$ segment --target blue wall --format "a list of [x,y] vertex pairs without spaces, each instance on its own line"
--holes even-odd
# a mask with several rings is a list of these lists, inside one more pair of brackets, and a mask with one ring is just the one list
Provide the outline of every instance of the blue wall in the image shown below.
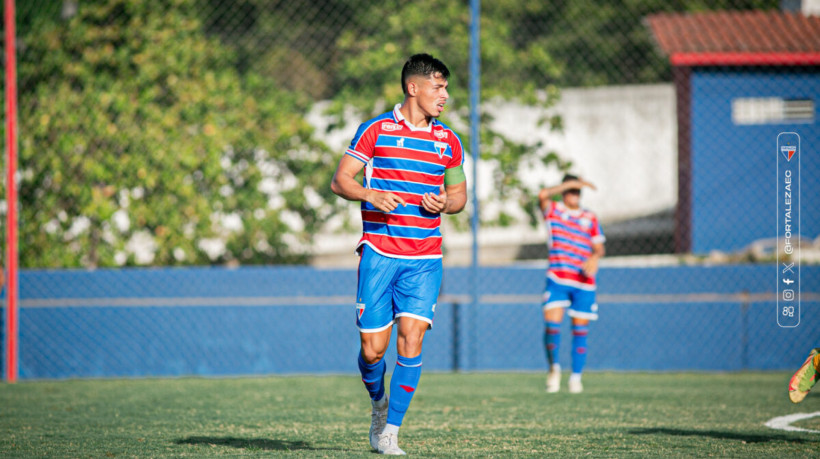
[[[319,373],[355,373],[358,343],[353,304],[356,274],[353,270],[324,270],[301,267],[267,267],[232,269],[136,269],[81,271],[26,271],[21,274],[20,369],[22,379],[85,377],[113,377]],[[600,320],[590,328],[588,369],[645,370],[722,370],[790,368],[801,361],[809,347],[820,345],[820,267],[803,267],[802,323],[795,329],[778,328],[774,300],[775,265],[603,269],[599,277]],[[539,300],[544,284],[544,271],[538,267],[481,268],[479,283],[483,300],[479,305],[457,304],[469,292],[469,269],[446,268],[442,299],[437,308],[434,329],[426,335],[424,362],[426,370],[539,370],[545,367],[541,336],[543,324]],[[569,365],[569,335],[566,321],[561,360]],[[743,291],[751,296],[746,300],[736,294]]]
[[779,97],[785,99],[813,99],[816,112],[820,107],[820,70],[809,68],[782,67],[768,69],[738,68],[693,68],[691,81],[692,199],[692,252],[704,253],[714,249],[729,251],[740,249],[758,239],[776,237],[776,138],[780,132],[797,132],[801,138],[802,199],[801,203],[802,235],[815,239],[820,233],[820,182],[820,155],[816,154],[820,145],[819,112],[812,123],[734,125],[731,116],[732,99],[752,97]]

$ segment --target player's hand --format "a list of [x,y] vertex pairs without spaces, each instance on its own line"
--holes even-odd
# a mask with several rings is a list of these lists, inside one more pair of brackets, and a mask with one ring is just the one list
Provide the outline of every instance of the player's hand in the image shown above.
[[447,202],[447,194],[443,184],[440,187],[440,194],[437,195],[430,192],[424,194],[422,198],[421,205],[427,212],[434,213],[441,213],[446,208]]
[[368,190],[366,201],[368,202],[378,209],[384,212],[390,212],[396,209],[399,204],[406,207],[406,202],[399,196],[392,193],[380,192],[373,190]]
[[598,258],[594,256],[589,258],[583,263],[582,268],[583,273],[588,277],[594,277],[598,270]]

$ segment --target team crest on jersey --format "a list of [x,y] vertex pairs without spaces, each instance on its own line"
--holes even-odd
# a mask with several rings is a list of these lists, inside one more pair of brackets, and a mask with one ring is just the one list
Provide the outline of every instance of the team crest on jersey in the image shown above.
[[434,145],[439,158],[441,159],[443,157],[448,145],[446,143],[440,142],[434,142]]
[[381,124],[381,126],[383,131],[396,131],[402,129],[402,126],[399,124],[387,122]]
[[358,319],[362,319],[361,318],[365,309],[365,304],[363,303],[356,303],[357,317]]
[[435,137],[441,140],[448,138],[448,132],[441,130],[434,130],[433,133]]
[[582,227],[586,229],[590,228],[592,225],[592,223],[590,219],[588,218],[582,218],[578,220],[578,224]]

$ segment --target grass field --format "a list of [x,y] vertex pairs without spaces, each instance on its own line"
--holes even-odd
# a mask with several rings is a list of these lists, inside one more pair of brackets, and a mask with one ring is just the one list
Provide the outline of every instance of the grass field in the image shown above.
[[[820,433],[774,431],[763,424],[772,417],[820,411],[820,394],[812,394],[800,405],[791,405],[785,391],[787,373],[587,373],[584,394],[578,395],[544,393],[544,375],[531,373],[424,374],[400,435],[400,445],[411,455],[438,457],[530,457],[619,456],[820,457]],[[0,384],[0,457],[197,457],[226,456],[374,457],[366,440],[369,423],[369,400],[357,376],[206,379],[81,380]],[[820,420],[813,418],[794,423],[799,427],[820,429]]]

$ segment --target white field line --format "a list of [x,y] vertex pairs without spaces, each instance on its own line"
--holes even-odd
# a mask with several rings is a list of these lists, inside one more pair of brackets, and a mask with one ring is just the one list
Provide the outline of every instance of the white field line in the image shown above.
[[816,412],[810,413],[800,413],[777,417],[771,419],[765,423],[765,426],[772,428],[772,429],[788,431],[799,432],[820,433],[820,431],[816,430],[802,428],[791,426],[791,424],[797,421],[814,417],[820,416],[820,411]]

